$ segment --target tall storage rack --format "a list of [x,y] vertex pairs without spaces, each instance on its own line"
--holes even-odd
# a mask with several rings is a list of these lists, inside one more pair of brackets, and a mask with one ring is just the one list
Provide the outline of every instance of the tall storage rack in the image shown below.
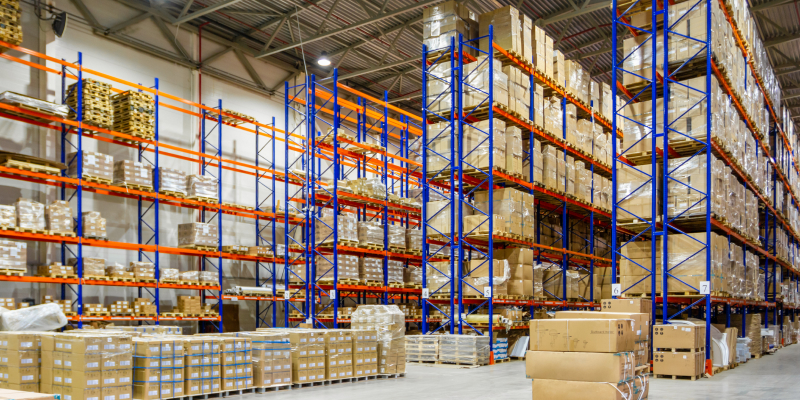
[[[412,160],[413,148],[421,133],[421,127],[413,121],[420,118],[389,105],[386,96],[380,100],[338,83],[338,71],[334,69],[329,87],[312,75],[297,85],[285,84],[286,141],[297,153],[291,157],[287,151],[287,175],[285,197],[287,221],[290,217],[295,221],[285,227],[286,256],[284,298],[293,300],[284,308],[285,327],[301,322],[312,323],[315,327],[338,326],[351,323],[349,319],[340,317],[339,308],[351,304],[362,304],[371,298],[382,304],[419,299],[421,289],[390,286],[387,280],[388,260],[401,260],[410,268],[418,268],[423,257],[389,248],[386,228],[382,249],[356,247],[339,237],[338,227],[341,213],[354,213],[359,221],[380,221],[382,225],[397,224],[412,228],[419,226],[420,209],[390,202],[387,195],[398,192],[407,198],[411,186],[420,187],[420,163]],[[382,259],[384,282],[380,286],[344,283],[339,274],[339,255],[352,255]],[[367,177],[378,177],[386,187],[385,199],[372,198],[341,188],[342,182]],[[346,91],[358,97],[356,103],[342,99],[341,91]],[[388,117],[389,109],[404,115],[400,120]],[[323,213],[332,213],[332,220],[323,221]],[[420,324],[421,320],[410,318],[407,322]],[[295,190],[289,190],[289,183],[295,184]],[[302,307],[293,303],[303,302]]]
[[[593,205],[554,191],[533,180],[533,138],[565,150],[565,154],[587,162],[593,176],[611,176],[611,168],[598,160],[591,154],[585,154],[566,141],[566,126],[559,133],[549,132],[533,124],[533,106],[528,116],[515,115],[502,107],[495,100],[492,88],[487,92],[469,84],[465,66],[470,63],[488,63],[491,72],[494,57],[506,65],[513,65],[529,77],[532,88],[535,81],[566,102],[576,104],[581,116],[598,122],[610,130],[611,124],[565,90],[564,83],[556,82],[493,41],[493,28],[489,26],[489,35],[475,39],[453,38],[449,47],[438,49],[423,48],[423,114],[426,119],[423,136],[423,169],[426,173],[423,195],[425,204],[435,195],[450,205],[436,212],[423,207],[423,236],[429,238],[424,245],[423,292],[423,333],[434,333],[441,330],[462,334],[473,331],[493,337],[493,331],[505,328],[495,323],[494,306],[511,305],[528,307],[532,313],[537,307],[590,308],[598,306],[592,280],[595,268],[611,266],[609,254],[595,254],[595,227],[611,228],[611,214]],[[473,258],[493,259],[495,250],[509,247],[530,248],[534,250],[535,262],[550,261],[562,267],[562,271],[572,268],[588,270],[589,297],[573,302],[566,298],[566,273],[559,276],[563,297],[552,300],[521,300],[496,298],[492,292],[484,293],[483,298],[464,298],[464,288],[480,291],[465,280],[471,275],[462,269],[461,261]],[[464,228],[463,218],[469,211],[486,216],[492,215],[493,193],[489,189],[487,213],[480,210],[470,201],[477,189],[513,187],[535,194],[537,234],[535,242],[499,235],[490,218],[468,233]],[[507,124],[520,127],[531,143],[525,151],[525,161],[530,172],[530,182],[500,171],[490,149],[488,168],[480,168],[467,161],[467,157],[477,147],[469,148],[464,142],[464,130],[472,127],[486,137],[478,142],[493,149],[493,118],[503,119]],[[553,243],[541,243],[542,216],[555,215],[560,216],[562,236]],[[481,91],[484,98],[478,106],[459,112],[457,104],[463,104],[463,93],[468,90]],[[450,304],[450,312],[437,328],[428,326],[428,317],[432,310],[447,314],[440,308],[444,304]],[[488,308],[488,324],[469,324],[466,317],[482,307]],[[443,212],[451,214],[449,233],[434,228],[431,222]],[[426,275],[432,271],[444,276],[446,281],[438,287],[428,287]],[[581,237],[571,230],[578,221],[589,221],[589,237]],[[447,269],[433,263],[437,255],[450,251],[451,258]],[[427,93],[427,83],[438,80],[446,87],[442,93]],[[437,77],[431,70],[441,63],[449,64],[445,78]],[[430,107],[445,96],[450,96],[449,110]],[[580,252],[570,250],[569,240],[576,237],[583,246]],[[435,148],[433,142],[445,138],[451,143],[450,149]],[[475,121],[490,120],[488,132],[475,127]],[[432,168],[429,160],[432,156],[444,161],[441,168]],[[483,39],[489,40],[489,51],[479,49],[478,42]],[[431,129],[431,122],[444,122],[444,129]],[[489,262],[489,287],[493,287],[493,268]],[[475,238],[478,231],[490,233]]]
[[[74,297],[73,306],[77,306],[77,313],[67,318],[80,327],[86,321],[132,321],[157,324],[166,321],[197,321],[211,323],[214,330],[222,330],[222,307],[218,307],[220,316],[167,317],[163,316],[88,316],[83,313],[83,286],[137,287],[140,296],[146,292],[158,307],[160,291],[164,289],[197,291],[206,300],[216,300],[220,306],[223,260],[230,259],[263,263],[284,262],[272,257],[260,257],[222,252],[222,235],[215,252],[161,245],[159,215],[161,206],[171,206],[199,210],[207,220],[216,219],[220,235],[222,214],[275,221],[275,213],[239,206],[189,199],[159,193],[158,172],[154,171],[154,192],[117,186],[68,177],[63,170],[60,176],[1,166],[0,177],[37,183],[59,188],[59,198],[69,200],[76,207],[78,217],[83,211],[83,194],[88,192],[137,200],[137,243],[82,238],[82,218],[76,218],[76,236],[56,235],[9,230],[0,231],[1,237],[25,241],[61,244],[61,262],[65,263],[70,256],[76,259],[77,278],[56,278],[33,276],[1,276],[0,280],[14,282],[61,284],[61,299]],[[77,120],[70,120],[7,104],[0,104],[0,116],[61,133],[61,161],[67,165],[80,161],[80,155],[70,161],[65,157],[69,150],[82,151],[85,138],[126,147],[137,150],[137,160],[155,168],[159,168],[159,158],[165,156],[198,163],[203,174],[212,173],[220,181],[223,170],[244,174],[257,175],[255,171],[271,177],[282,174],[273,168],[266,168],[224,158],[221,144],[222,126],[274,139],[275,126],[246,120],[222,111],[221,101],[213,108],[161,92],[156,78],[154,87],[146,87],[83,67],[81,52],[76,62],[69,62],[1,41],[0,45],[61,66],[59,71],[6,54],[4,58],[44,71],[60,75],[62,84],[61,102],[65,102],[67,95],[67,79],[77,81]],[[213,264],[219,280],[216,285],[210,285],[151,282],[131,282],[85,279],[83,273],[83,246],[137,251],[139,260],[153,263],[159,277],[159,254],[192,256],[205,260],[202,266]],[[102,78],[127,87],[152,94],[155,102],[155,138],[150,140],[86,124],[82,120],[82,83],[87,75]],[[158,130],[162,107],[200,118],[204,136],[199,152],[159,142]],[[163,99],[198,109],[194,112],[172,104],[162,103]],[[243,124],[253,124],[257,129],[246,128]],[[80,177],[82,166],[78,162],[77,168]],[[223,122],[223,117],[229,118],[234,122]],[[218,184],[218,196],[221,196],[221,184]],[[117,94],[123,90],[112,88]]]
[[[731,326],[731,313],[742,314],[741,338],[748,335],[744,315],[756,312],[763,313],[764,325],[782,325],[782,308],[794,318],[794,307],[784,307],[777,297],[778,275],[790,274],[792,285],[797,284],[794,254],[799,237],[782,211],[777,209],[779,188],[791,193],[790,209],[799,205],[785,173],[797,168],[792,159],[792,150],[747,50],[723,0],[690,1],[684,14],[670,13],[674,3],[624,2],[613,1],[612,48],[617,48],[621,32],[629,32],[638,39],[636,45],[621,56],[613,52],[612,87],[626,94],[628,100],[614,104],[614,130],[623,125],[643,131],[642,137],[630,146],[614,147],[613,186],[614,259],[630,263],[645,271],[642,278],[632,283],[615,285],[614,297],[623,297],[636,285],[646,285],[649,289],[653,312],[651,322],[668,324],[682,317],[688,316],[704,320],[706,327],[706,349],[711,349],[711,320],[724,313],[727,326]],[[746,274],[754,268],[766,275],[764,285],[756,289],[763,294],[763,301],[733,298],[712,289],[714,253],[713,233],[726,237],[729,256],[733,257],[734,245],[741,246]],[[743,57],[745,68],[757,78],[755,82],[745,80],[743,87],[763,96],[769,112],[769,132],[762,132],[748,113],[734,89],[734,75],[720,64],[714,43],[722,33],[716,29],[712,34],[712,8],[720,7],[721,24],[731,24],[737,57]],[[727,98],[756,140],[745,149],[745,153],[767,156],[769,179],[763,190],[756,183],[753,171],[744,169],[714,134],[716,100],[721,103]],[[756,238],[733,228],[714,208],[713,196],[718,194],[712,184],[712,163],[716,156],[722,160],[745,190],[756,198],[756,205],[743,210],[744,215],[754,216],[762,229]],[[705,265],[704,280],[696,287],[682,280],[675,270],[695,257],[700,257]],[[693,159],[705,165],[705,183],[697,184],[679,176],[680,169]],[[647,242],[651,243],[649,261],[640,263],[624,255],[633,242]],[[642,120],[626,115],[628,107],[649,100],[652,107],[648,114],[660,116]],[[671,212],[667,205],[671,196],[679,190],[694,193],[694,198],[686,208],[675,207]],[[790,257],[777,257],[776,238],[778,229],[789,232]],[[633,70],[629,63],[633,53],[641,50],[643,46],[651,47],[643,64],[662,67]],[[620,174],[638,174],[635,189],[619,197]],[[693,44],[696,49],[683,59],[670,59],[670,53],[677,51],[676,38]],[[691,13],[699,14],[705,28],[698,32],[679,29]],[[692,132],[692,126],[680,123],[689,112],[698,112],[703,124],[702,132]],[[678,92],[689,93],[688,110],[669,112]],[[676,240],[697,246],[688,256],[669,244]],[[687,285],[694,295],[679,297],[669,285]],[[725,99],[713,99],[712,77],[716,77]],[[629,201],[636,196],[646,199],[651,206],[634,208]],[[649,7],[648,16],[633,23],[632,13]],[[634,153],[633,148],[645,139],[650,145],[644,154]],[[622,240],[615,234],[622,225],[635,234]],[[706,373],[712,374],[711,352],[706,350]],[[689,85],[687,79],[703,76],[703,85]],[[757,253],[757,266],[748,261],[747,251]],[[620,282],[615,267],[611,281]],[[632,218],[634,222],[621,223],[625,217]]]

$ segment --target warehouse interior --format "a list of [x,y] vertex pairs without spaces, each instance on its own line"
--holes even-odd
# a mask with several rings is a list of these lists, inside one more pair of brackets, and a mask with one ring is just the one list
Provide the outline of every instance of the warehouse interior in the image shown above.
[[[786,0],[585,0],[0,0],[0,315],[0,381],[0,399],[139,400],[233,396],[357,398],[423,395],[435,398],[478,398],[497,394],[512,398],[622,399],[713,398],[796,398],[800,325],[800,166],[795,122],[800,106],[800,4]],[[112,351],[88,350],[99,340],[107,340]],[[107,360],[94,368],[89,356]]]

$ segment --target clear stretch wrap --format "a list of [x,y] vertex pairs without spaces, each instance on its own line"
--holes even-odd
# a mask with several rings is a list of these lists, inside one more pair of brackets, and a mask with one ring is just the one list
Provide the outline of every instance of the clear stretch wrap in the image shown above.
[[406,230],[404,226],[397,224],[393,225],[388,225],[388,244],[390,248],[395,248],[406,249]]
[[438,361],[438,356],[439,336],[435,335],[407,335],[405,338],[405,350],[407,361]]
[[162,283],[168,281],[172,282],[173,281],[178,281],[180,278],[180,271],[175,268],[159,268],[160,275],[159,279]]
[[369,197],[375,198],[382,199],[386,198],[386,185],[382,182],[380,178],[362,178],[363,182],[361,188],[365,194]]
[[359,269],[359,278],[361,281],[374,282],[378,282],[382,285],[384,281],[383,277],[383,259],[379,258],[362,257],[359,261],[360,262]]
[[[502,259],[487,260],[473,260],[465,262],[463,266],[466,270],[464,275],[467,285],[463,285],[464,295],[480,296],[484,296],[491,285],[493,295],[503,295],[507,294],[507,284],[511,276],[510,266],[508,260]],[[491,264],[491,276],[489,269]],[[442,270],[444,272],[449,270]]]
[[553,263],[548,263],[543,265],[543,292],[546,297],[561,299],[577,299],[579,296],[579,274],[575,271],[567,271],[566,278],[566,293],[565,295],[562,274],[562,269],[560,265]]
[[405,270],[403,262],[395,260],[388,260],[387,265],[387,283],[404,283],[404,270]]
[[[100,258],[82,257],[83,267],[83,276],[105,276],[105,259]],[[68,260],[68,265],[76,266],[76,259],[72,258]]]
[[200,281],[200,271],[185,271],[179,273],[179,278],[177,279],[184,282],[199,283]]
[[290,384],[292,377],[292,371],[291,346],[289,334],[285,332],[263,332],[241,332],[236,334],[240,336],[243,335],[252,339],[252,355],[253,387],[267,387]]
[[[450,283],[452,280],[450,274],[450,262],[430,262],[428,265],[428,269],[426,275],[426,285],[431,295],[436,294],[442,295],[451,294]],[[453,297],[457,294],[459,289],[459,285],[453,285]],[[420,267],[418,275],[421,283],[422,279],[422,272]]]
[[479,365],[484,365],[489,363],[490,351],[491,344],[488,336],[456,335],[441,335],[439,338],[439,362]]
[[406,243],[406,249],[411,250],[422,251],[422,231],[419,229],[406,229],[405,233]]
[[71,153],[67,155],[68,165],[68,175],[72,177],[77,177],[77,170],[78,162],[82,162],[82,178],[97,178],[109,183],[113,182],[113,168],[114,161],[112,156],[102,153],[83,150],[81,160],[74,159],[78,153]]
[[203,283],[210,283],[217,284],[218,282],[218,274],[212,271],[199,271],[198,278],[198,282]]
[[0,268],[18,271],[27,271],[27,243],[0,239]]
[[112,277],[123,278],[132,278],[134,273],[128,272],[124,266],[117,263],[112,263],[114,264],[106,266],[106,276]]
[[148,187],[152,187],[153,183],[153,177],[152,168],[141,162],[129,160],[115,161],[113,173],[113,179],[114,185],[121,186],[132,185],[136,185]]
[[383,249],[384,239],[384,229],[383,225],[376,221],[357,221],[358,233],[358,241],[360,245],[364,245],[379,246]]
[[406,285],[422,285],[422,269],[413,265],[409,265],[409,267],[404,269],[404,275],[403,280]]
[[29,229],[42,230],[46,229],[46,224],[44,208],[43,204],[30,200],[22,198],[18,198],[14,205],[16,213],[16,225],[21,228]]
[[73,219],[71,210],[68,201],[56,200],[51,203],[47,208],[46,212],[47,226],[49,231],[54,234],[61,233],[71,233],[73,230]]
[[54,330],[63,327],[68,323],[67,319],[62,310],[60,305],[54,303],[50,303],[13,310],[6,311],[0,314],[0,330],[5,331],[41,331]]
[[490,121],[486,120],[473,123],[464,127],[463,149],[465,156],[465,163],[469,164],[466,168],[476,168],[485,170],[491,167],[504,165],[506,157],[506,134],[505,136],[506,125],[504,121],[495,118],[492,123],[492,148],[494,165],[490,166],[489,162],[490,142],[488,138]]
[[106,219],[101,216],[100,212],[96,211],[87,211],[82,213],[82,228],[84,237],[107,238],[106,223]]
[[187,197],[200,197],[218,200],[217,179],[211,176],[194,174],[189,176],[188,175],[187,192]]
[[359,242],[356,217],[353,213],[340,213],[336,219],[336,223],[334,223],[334,215],[325,215],[315,221],[315,237],[317,245],[329,243],[333,243],[334,237],[332,228],[336,225],[338,232],[338,240],[341,241]]
[[[338,279],[341,280],[347,279],[354,280],[359,280],[359,260],[358,256],[339,254],[338,256],[337,269]],[[328,260],[333,260],[333,254],[326,254],[325,256],[317,255],[315,263],[316,273],[316,280],[327,280],[332,281],[334,278],[331,262]]]
[[184,350],[184,393],[187,395],[194,395],[218,392],[221,390],[221,353],[220,344],[222,339],[218,337],[197,335],[195,336],[185,336],[183,344]]
[[173,192],[176,194],[186,196],[187,192],[188,179],[185,172],[171,168],[159,167],[158,175],[159,181],[159,192]]
[[16,211],[15,206],[7,205],[0,205],[0,226],[5,227],[16,227]]
[[[463,107],[470,111],[482,105],[485,106],[486,97],[492,85],[494,92],[494,101],[503,105],[507,105],[508,99],[509,80],[507,75],[502,72],[502,63],[496,58],[493,59],[491,65],[487,60],[486,56],[479,56],[477,62],[466,64],[464,70],[465,89],[463,95]],[[450,100],[449,95],[446,99],[442,96],[441,106],[446,109],[450,109]],[[491,82],[490,80],[489,67],[493,69]],[[435,96],[429,96],[430,101],[435,99]]]
[[184,375],[184,338],[176,336],[165,336],[161,337],[136,337],[132,339],[133,379],[133,399],[163,399],[183,396],[185,384]]
[[206,223],[188,223],[178,225],[178,242],[179,246],[198,246],[217,247],[218,245],[217,227],[214,225]]
[[674,217],[678,215],[689,216],[705,214],[706,206],[706,201],[702,200],[705,196],[707,183],[706,182],[707,165],[705,157],[685,157],[683,158],[675,158],[669,160],[670,178],[668,181],[668,213],[669,217]]
[[405,365],[405,314],[395,305],[359,305],[351,317],[351,330],[377,330],[377,339],[378,361],[379,367],[388,371],[395,370],[401,364]]
[[149,262],[134,261],[129,263],[126,271],[133,273],[135,278],[148,279],[155,279],[155,268],[154,264]]
[[13,105],[23,105],[46,112],[54,114],[63,118],[65,118],[69,112],[69,106],[62,104],[58,104],[16,93],[8,91],[0,93],[0,102]]

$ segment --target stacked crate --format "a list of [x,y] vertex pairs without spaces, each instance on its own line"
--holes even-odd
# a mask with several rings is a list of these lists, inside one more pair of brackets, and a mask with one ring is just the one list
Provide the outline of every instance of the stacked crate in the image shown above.
[[157,316],[157,307],[154,303],[153,305],[150,300],[143,298],[136,298],[133,303],[134,309],[134,314],[137,316]]
[[441,335],[439,339],[439,359],[440,363],[447,363],[473,365],[485,365],[489,364],[490,354],[490,342],[488,336],[452,335]]
[[[0,40],[14,45],[18,45],[22,44],[23,36],[21,25],[21,12],[18,0],[0,0]],[[0,54],[9,49],[5,47],[0,47]]]
[[438,356],[439,336],[431,335],[407,335],[405,338],[405,346],[407,361],[410,362],[434,362],[438,361]]
[[[113,129],[114,125],[114,113],[111,101],[111,85],[91,79],[85,78],[82,82],[82,123],[95,127],[107,129]],[[77,98],[78,83],[74,83],[68,87],[68,93],[66,102],[70,109],[68,119],[77,120],[78,103]]]
[[663,377],[673,379],[677,377],[690,377],[696,379],[703,375],[705,363],[705,345],[706,329],[705,325],[670,324],[672,325],[654,325],[653,330],[653,375],[658,378]]
[[113,95],[112,99],[112,103],[114,115],[113,126],[115,131],[143,139],[150,140],[155,139],[155,109],[154,100],[152,94],[146,92],[130,91],[130,90]]

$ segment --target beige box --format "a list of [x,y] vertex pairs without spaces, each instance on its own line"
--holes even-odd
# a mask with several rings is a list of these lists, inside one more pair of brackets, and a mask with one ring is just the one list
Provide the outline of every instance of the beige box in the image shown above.
[[671,324],[673,325],[655,325],[653,328],[653,345],[654,349],[695,349],[705,347],[705,326],[693,325]]
[[587,399],[600,400],[622,400],[631,398],[631,386],[626,383],[621,383],[618,385],[610,384],[606,382],[587,382],[544,379],[534,379],[532,385],[533,400],[548,400],[556,398],[563,400],[583,400]]
[[627,352],[617,353],[564,352],[536,351],[527,351],[526,356],[526,379],[547,379],[592,382],[625,382],[634,376],[635,372],[629,360],[632,354]]
[[530,320],[530,350],[555,351],[598,352],[611,352],[634,351],[635,332],[632,326],[632,320],[623,319],[611,320],[588,319],[584,320],[576,319],[555,319],[551,320]]
[[704,370],[705,353],[701,352],[674,352],[654,351],[653,356],[653,373],[657,375],[671,375],[690,376],[695,377],[702,374]]

